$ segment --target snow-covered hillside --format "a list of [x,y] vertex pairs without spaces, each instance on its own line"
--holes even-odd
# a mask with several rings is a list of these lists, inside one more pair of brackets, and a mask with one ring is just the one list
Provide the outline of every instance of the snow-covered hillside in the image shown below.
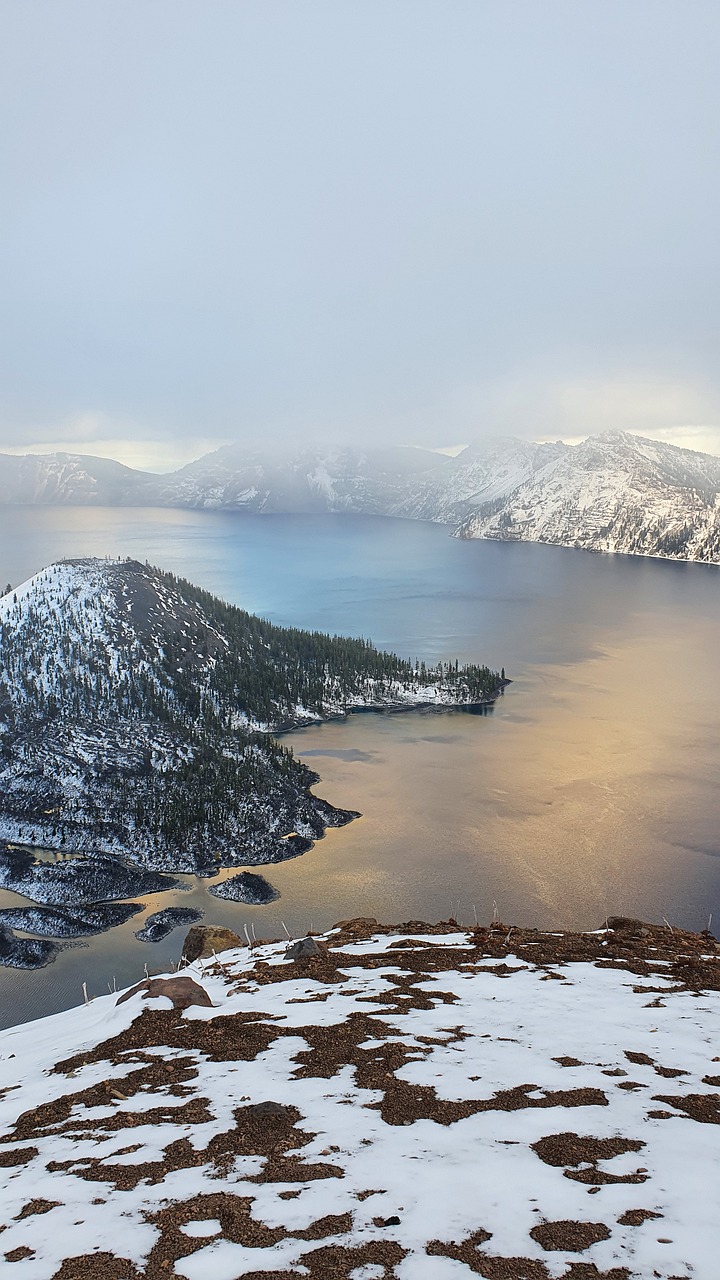
[[163,487],[161,478],[140,472],[112,460],[79,454],[56,453],[43,455],[14,455],[0,454],[0,503],[15,505],[151,505],[161,497]]
[[404,501],[432,476],[444,473],[450,460],[430,451],[418,449],[302,449],[294,453],[288,450],[279,455],[269,451],[249,450],[240,446],[226,446],[186,466],[171,478],[177,504],[186,506],[236,508],[266,512],[360,512],[368,514],[394,514]]
[[446,459],[444,466],[420,485],[413,488],[391,514],[451,524],[456,524],[483,504],[505,498],[519,486],[527,482],[549,463],[564,454],[567,447],[561,443],[541,444],[510,438],[498,438],[470,445],[456,457]]
[[346,922],[302,949],[313,954],[290,960],[283,942],[238,949],[76,1009],[0,1033],[0,1255],[26,1280],[359,1280],[717,1280],[720,1237],[715,1191],[720,1153],[720,1083],[717,1030],[720,1013],[720,952],[713,938],[619,920],[589,935],[413,924],[386,930],[363,920]]
[[463,537],[529,540],[591,549],[720,563],[720,459],[618,432],[592,438],[560,454],[502,498],[486,504],[463,520],[456,535]]
[[475,705],[496,698],[504,682],[483,666],[417,666],[376,650],[367,642],[275,627],[169,575],[133,561],[87,560],[52,565],[0,600],[0,838],[59,849],[129,854],[154,867],[181,870],[214,869],[217,859],[227,863],[274,861],[299,852],[291,839],[311,840],[355,815],[339,812],[309,792],[316,776],[266,734],[359,709]]

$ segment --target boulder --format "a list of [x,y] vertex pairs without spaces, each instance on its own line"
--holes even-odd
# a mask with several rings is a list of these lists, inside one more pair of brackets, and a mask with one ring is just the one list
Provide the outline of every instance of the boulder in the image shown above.
[[638,933],[647,937],[650,931],[646,923],[638,919],[620,916],[609,916],[606,921],[607,928],[615,932],[629,932]]
[[134,995],[142,992],[145,998],[167,997],[172,1003],[174,1008],[183,1010],[192,1005],[212,1007],[212,1002],[205,989],[186,975],[170,978],[149,978],[137,984],[118,998],[116,1005],[124,1003]]
[[212,958],[214,954],[247,945],[232,930],[216,925],[197,925],[190,928],[186,936],[182,953],[182,960],[187,964],[199,959]]
[[291,960],[295,960],[324,955],[325,953],[313,938],[309,936],[291,944],[287,949],[285,953],[285,958]]
[[332,927],[348,933],[356,933],[360,935],[366,936],[375,931],[378,926],[378,922],[375,918],[365,917],[358,917],[339,921]]

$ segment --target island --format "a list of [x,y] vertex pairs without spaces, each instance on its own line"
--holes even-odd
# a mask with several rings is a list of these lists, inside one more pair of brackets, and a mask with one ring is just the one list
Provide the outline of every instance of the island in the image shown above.
[[[265,865],[301,855],[330,827],[343,825],[360,815],[331,805],[310,790],[319,779],[275,734],[359,711],[476,708],[493,703],[508,681],[484,665],[415,661],[377,650],[370,641],[276,626],[162,570],[134,560],[85,559],[54,563],[0,599],[0,886],[40,903],[72,909],[174,887],[167,872],[214,876],[221,867]],[[254,901],[259,886],[242,881],[219,892]],[[32,849],[55,850],[55,861],[37,860]]]

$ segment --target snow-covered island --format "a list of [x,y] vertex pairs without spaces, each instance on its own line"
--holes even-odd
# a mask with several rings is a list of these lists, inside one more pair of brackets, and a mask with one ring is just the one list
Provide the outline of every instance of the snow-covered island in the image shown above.
[[[446,663],[431,667],[377,651],[369,642],[277,627],[228,604],[189,583],[138,562],[86,559],[53,564],[0,599],[0,842],[0,885],[48,907],[107,901],[170,887],[163,870],[213,875],[220,865],[253,865],[298,856],[326,831],[359,815],[333,807],[310,791],[319,778],[271,734],[360,710],[469,707],[494,701],[507,681],[487,667]],[[81,856],[55,864],[36,860],[27,849],[33,845]]]
[[269,942],[230,950],[58,1015],[0,1033],[0,1257],[26,1280],[375,1280],[716,1280],[720,1242],[715,1191],[720,1153],[720,947],[711,936],[612,918],[595,934],[570,934],[418,923],[383,928],[368,920],[348,921],[300,946]]

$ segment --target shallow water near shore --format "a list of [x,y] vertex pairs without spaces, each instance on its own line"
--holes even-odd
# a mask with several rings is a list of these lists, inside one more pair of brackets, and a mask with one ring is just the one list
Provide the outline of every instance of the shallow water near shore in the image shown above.
[[[184,889],[147,898],[146,910],[125,925],[63,951],[53,964],[34,973],[0,968],[0,1026],[78,1003],[85,981],[91,996],[139,979],[144,969],[164,970],[179,958],[184,929],[152,945],[134,939],[147,914],[169,905],[200,907],[208,920],[266,937],[323,928],[346,916],[371,915],[388,922],[456,917],[464,923],[492,918],[494,903],[504,921],[545,927],[592,928],[620,912],[701,930],[712,912],[720,924],[720,803],[716,782],[720,743],[719,576],[715,568],[527,545],[453,541],[446,527],[365,516],[287,517],[198,512],[0,509],[3,581],[17,583],[59,555],[121,554],[156,563],[278,623],[366,636],[404,656],[485,661],[514,678],[490,714],[430,713],[363,715],[295,732],[284,739],[322,778],[315,790],[334,804],[362,811],[362,818],[328,834],[305,855],[262,870],[282,896],[265,907],[244,907],[208,896],[207,881],[181,876]],[[16,894],[0,893],[0,907],[24,904]]]

